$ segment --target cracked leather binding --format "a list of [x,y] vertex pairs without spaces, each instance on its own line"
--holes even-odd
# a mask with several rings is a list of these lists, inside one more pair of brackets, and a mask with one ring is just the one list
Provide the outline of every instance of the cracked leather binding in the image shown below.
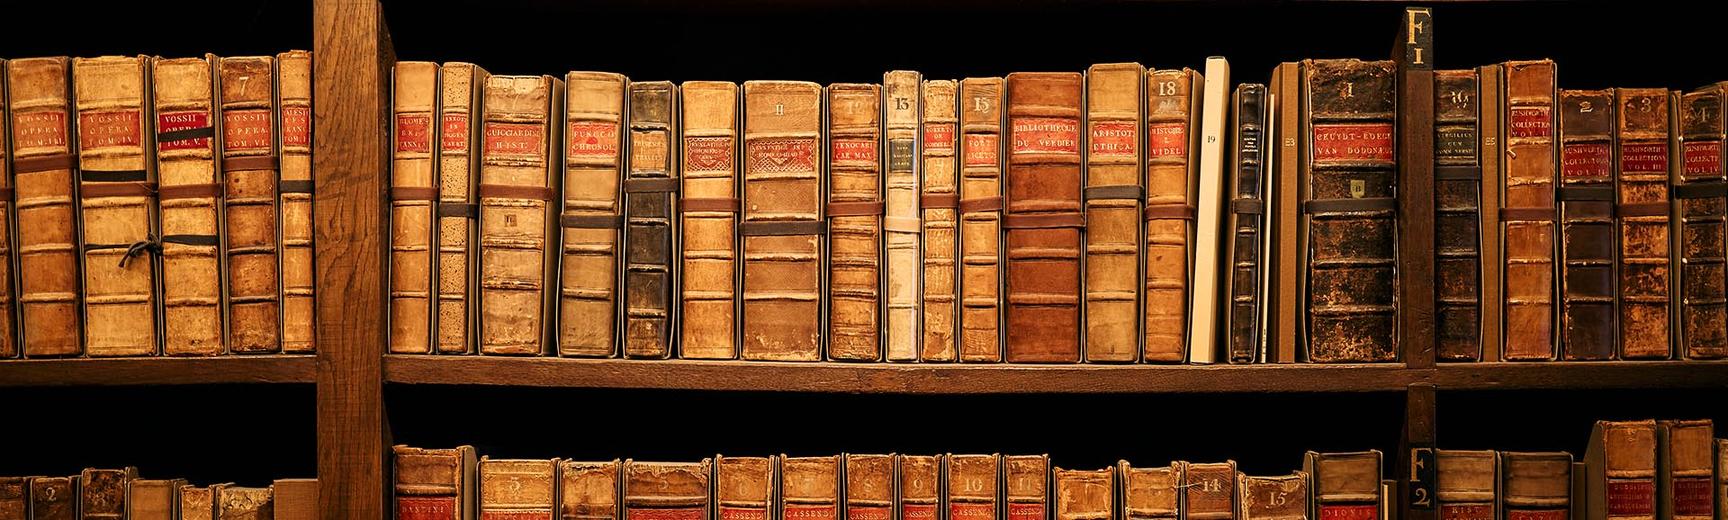
[[1614,104],[1612,91],[1561,90],[1559,94],[1560,148],[1559,187],[1556,193],[1561,219],[1561,342],[1562,358],[1569,360],[1605,360],[1614,357],[1616,340],[1615,295],[1617,241],[1614,226],[1614,206],[1613,146]]
[[220,58],[220,84],[222,114],[222,167],[226,182],[225,209],[230,351],[243,354],[280,352],[281,348],[281,312],[278,193],[279,184],[277,144],[279,129],[275,119],[276,101],[274,92],[275,60],[272,56]]
[[780,485],[778,505],[782,518],[801,520],[839,520],[839,494],[840,464],[838,456],[815,457],[789,457],[781,455]]
[[1679,266],[1679,344],[1685,346],[1681,354],[1688,359],[1717,359],[1728,355],[1728,284],[1723,265],[1728,258],[1728,232],[1723,225],[1728,203],[1728,179],[1724,175],[1724,86],[1717,85],[1678,96],[1676,113],[1679,119],[1678,146],[1681,162],[1676,168],[1672,195],[1676,202],[1674,217],[1678,219],[1677,261]]
[[1187,360],[1190,311],[1189,287],[1194,271],[1194,211],[1198,195],[1199,116],[1201,111],[1201,97],[1197,91],[1204,81],[1198,72],[1184,68],[1150,71],[1147,80],[1146,136],[1145,269],[1144,305],[1145,311],[1143,360],[1155,363],[1179,363]]
[[672,219],[676,211],[678,192],[676,159],[678,87],[670,82],[638,82],[630,84],[630,160],[623,188],[626,223],[624,281],[624,352],[627,357],[663,359],[671,356],[671,321],[673,232]]
[[545,353],[551,323],[557,311],[553,275],[556,271],[558,225],[554,200],[560,167],[552,158],[560,156],[551,149],[559,144],[563,83],[549,76],[489,76],[484,87],[479,196],[480,225],[478,297],[480,308],[479,350],[483,354],[536,355]]
[[1565,520],[1573,518],[1571,498],[1573,457],[1567,452],[1499,452],[1500,464],[1498,505],[1506,520]]
[[474,448],[467,446],[445,449],[427,449],[398,445],[393,448],[394,508],[396,520],[471,520],[475,517],[474,502],[478,481]]
[[881,86],[872,84],[844,83],[827,87],[828,133],[827,195],[825,212],[829,226],[828,259],[828,359],[848,361],[875,361],[881,359],[882,319],[882,229],[883,209],[880,143]]
[[1081,288],[1080,260],[1083,228],[1080,135],[1083,77],[1078,73],[1014,73],[1007,78],[1010,153],[1007,167],[1006,214],[1007,330],[1006,358],[1009,362],[1072,363],[1080,360],[1081,313],[1079,308]]
[[392,87],[394,138],[390,200],[391,211],[390,282],[391,325],[389,349],[390,353],[433,354],[432,271],[435,265],[434,250],[437,191],[435,143],[441,143],[438,133],[442,126],[432,120],[439,112],[440,88],[438,64],[431,62],[406,61],[395,64]]
[[[127,496],[124,519],[133,520],[173,520],[177,518],[175,505],[177,489],[185,484],[185,480],[175,479],[164,480],[142,479],[131,480],[126,490]],[[10,516],[3,504],[5,492],[5,482],[0,479],[0,518],[23,518],[21,510],[14,516]]]
[[1167,466],[1147,467],[1134,467],[1127,461],[1118,461],[1117,467],[1122,483],[1124,520],[1169,520],[1179,518],[1179,504],[1183,481],[1183,464],[1173,463]]
[[821,317],[824,194],[819,167],[823,164],[822,87],[810,82],[753,81],[745,83],[745,161],[743,220],[739,227],[744,252],[742,358],[757,360],[816,361],[822,358],[822,323]]
[[939,456],[923,456],[901,455],[897,459],[896,477],[899,488],[897,508],[900,520],[936,520],[940,518],[941,488],[941,464]]
[[690,463],[670,463],[625,461],[624,491],[624,518],[667,520],[707,520],[709,516],[711,459]]
[[1713,427],[1710,419],[1696,420],[1663,420],[1658,422],[1657,429],[1658,463],[1657,486],[1660,491],[1657,507],[1659,518],[1675,520],[1711,520],[1715,514],[1717,496],[1714,483],[1715,461]]
[[1495,520],[1499,518],[1496,509],[1495,497],[1497,466],[1497,455],[1495,451],[1436,450],[1434,454],[1435,474],[1434,492],[1440,520]]
[[232,484],[218,484],[205,487],[187,486],[180,487],[177,492],[178,512],[175,518],[188,519],[215,519],[217,496],[221,489]]
[[1184,518],[1195,520],[1234,520],[1237,516],[1237,498],[1236,485],[1239,476],[1234,460],[1218,463],[1179,463],[1184,465],[1183,502],[1185,510]]
[[[0,225],[0,360],[19,356],[18,329],[15,321],[17,300],[14,291],[15,272],[13,260],[15,253],[12,226]],[[11,144],[7,136],[10,119],[4,87],[0,89],[0,169],[0,199],[0,223],[13,221],[16,209],[13,200],[13,180],[10,175],[12,158],[10,151]],[[5,61],[0,58],[0,69],[5,69]],[[0,504],[0,511],[5,511],[4,506]]]
[[1004,480],[1004,497],[1007,520],[1046,520],[1051,498],[1048,487],[1051,469],[1048,455],[1011,455],[1002,457]]
[[559,250],[557,350],[561,356],[608,357],[616,353],[619,297],[619,249],[623,242],[620,204],[621,164],[625,156],[626,92],[629,81],[622,75],[599,72],[569,72],[565,77],[565,100],[560,131],[564,132],[561,175],[562,203],[559,226]]
[[94,357],[154,355],[157,351],[156,286],[155,171],[147,155],[153,138],[144,131],[151,116],[149,104],[148,57],[75,58],[73,68],[80,173],[79,222],[83,244],[82,263],[85,336],[85,354]]
[[493,459],[482,457],[478,463],[479,485],[479,520],[553,520],[555,515],[556,475],[557,459]]
[[1308,253],[1305,264],[1306,338],[1310,362],[1391,362],[1397,358],[1396,325],[1396,172],[1394,119],[1395,107],[1393,64],[1389,61],[1307,60],[1304,68],[1308,124],[1303,136],[1307,140],[1308,168],[1302,187]]
[[[1051,473],[1054,486],[1055,519],[1060,520],[1117,520],[1118,516],[1115,468],[1107,468],[1096,470],[1072,470],[1055,467]],[[1015,518],[1011,512],[1010,519]]]
[[478,309],[477,277],[478,273],[477,248],[479,233],[477,202],[482,124],[474,124],[479,115],[488,72],[470,63],[451,62],[442,64],[440,98],[437,228],[437,305],[433,328],[436,334],[436,347],[439,354],[469,354],[475,352]]
[[10,185],[14,190],[18,272],[32,275],[19,277],[20,337],[24,357],[73,357],[83,352],[79,305],[80,280],[74,200],[76,161],[72,154],[69,119],[70,106],[69,61],[65,57],[17,59],[6,62],[11,156]]
[[621,518],[618,502],[621,486],[621,461],[615,459],[610,461],[596,462],[582,462],[563,460],[558,461],[558,496],[557,515],[560,520],[617,520]]
[[215,145],[214,55],[195,58],[155,59],[152,64],[155,121],[147,130],[155,134],[155,157],[159,183],[157,192],[161,235],[163,354],[209,356],[224,352],[222,272],[224,259],[220,247],[221,214],[218,205],[222,187]]
[[136,468],[112,469],[97,469],[85,468],[78,477],[80,520],[121,520],[127,512],[128,492],[131,482],[137,475]]
[[1657,423],[1653,420],[1637,421],[1597,421],[1591,433],[1584,463],[1588,473],[1584,478],[1584,486],[1578,491],[1588,503],[1582,505],[1587,508],[1582,518],[1590,520],[1649,520],[1657,518]]
[[961,161],[960,210],[961,274],[961,302],[959,358],[961,362],[1001,362],[1001,330],[1002,316],[1001,293],[1002,257],[1001,224],[1003,204],[1002,177],[1003,82],[1001,78],[968,78],[960,81]]
[[679,338],[680,357],[688,359],[731,359],[737,357],[738,241],[735,231],[739,216],[738,139],[740,130],[739,91],[737,84],[726,82],[692,81],[682,84],[682,154],[680,179],[683,197],[679,204],[681,241]]
[[1083,193],[1085,217],[1085,361],[1129,363],[1139,360],[1141,315],[1139,283],[1142,243],[1140,224],[1145,190],[1141,146],[1145,116],[1145,68],[1137,63],[1094,64],[1086,72],[1086,113],[1087,137],[1085,187]]
[[1237,486],[1239,494],[1239,507],[1242,520],[1308,520],[1309,475],[1304,472],[1298,471],[1289,475],[1277,476],[1239,476]]
[[715,469],[715,509],[719,520],[767,520],[772,509],[774,473],[777,462],[774,457],[736,457],[718,456],[714,459]]
[[862,455],[846,454],[844,458],[845,499],[843,516],[847,520],[889,520],[893,518],[895,481],[895,455]]
[[953,362],[957,356],[958,233],[957,152],[957,82],[949,80],[932,80],[924,82],[921,144],[920,203],[923,226],[921,357],[924,362]]
[[1555,335],[1554,327],[1555,217],[1556,144],[1554,119],[1555,99],[1555,66],[1551,60],[1506,62],[1503,66],[1504,84],[1502,95],[1504,138],[1504,182],[1499,186],[1501,203],[1499,240],[1503,254],[1503,358],[1509,361],[1554,359]]
[[997,520],[998,480],[1001,469],[998,455],[958,455],[950,454],[945,456],[944,475],[945,486],[944,500],[948,508],[946,519],[951,520]]
[[280,159],[281,163],[279,201],[281,225],[282,349],[284,353],[315,353],[315,299],[313,225],[312,119],[311,115],[312,91],[312,57],[309,51],[288,51],[277,55],[279,82],[277,96]]
[[1313,508],[1318,518],[1333,520],[1377,520],[1382,518],[1381,453],[1375,450],[1364,452],[1340,453],[1326,453],[1308,452],[1305,457],[1303,470],[1311,475]]
[[896,70],[883,75],[884,103],[883,115],[885,215],[883,219],[883,237],[886,248],[884,267],[886,310],[883,343],[887,361],[917,361],[919,354],[920,296],[920,232],[919,169],[921,156],[918,129],[922,112],[921,75],[914,71]]
[[1480,190],[1483,184],[1483,172],[1479,156],[1480,96],[1476,69],[1435,71],[1434,147],[1435,205],[1436,357],[1448,361],[1476,361],[1481,359],[1481,242],[1480,223],[1481,209]]
[[78,494],[77,487],[78,477],[34,477],[29,480],[29,518],[33,520],[77,520]]
[[1623,89],[1615,89],[1617,119],[1616,210],[1620,238],[1618,305],[1620,328],[1619,355],[1624,359],[1667,359],[1671,352],[1671,265],[1669,176],[1671,168],[1669,94],[1666,89]]
[[235,486],[222,486],[216,493],[216,519],[221,520],[273,520],[275,516],[272,489],[267,487],[260,488]]
[[1228,350],[1230,363],[1251,363],[1261,360],[1264,347],[1263,326],[1265,298],[1262,290],[1266,268],[1263,245],[1266,225],[1266,188],[1264,182],[1267,91],[1263,84],[1244,84],[1237,87],[1234,98],[1234,171],[1229,188],[1230,206],[1225,230],[1230,233],[1229,254],[1228,300],[1225,322],[1228,328]]

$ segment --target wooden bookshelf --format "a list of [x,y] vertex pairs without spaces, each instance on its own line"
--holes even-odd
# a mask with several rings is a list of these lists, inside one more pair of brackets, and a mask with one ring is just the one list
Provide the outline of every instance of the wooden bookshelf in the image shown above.
[[1612,361],[1606,362],[1480,363],[1439,364],[1430,380],[1441,390],[1557,390],[1574,389],[1728,389],[1728,361]]
[[220,384],[311,384],[315,377],[317,359],[310,355],[278,355],[244,356],[229,356],[194,358],[186,357],[37,359],[11,360],[0,362],[0,387],[113,386]]

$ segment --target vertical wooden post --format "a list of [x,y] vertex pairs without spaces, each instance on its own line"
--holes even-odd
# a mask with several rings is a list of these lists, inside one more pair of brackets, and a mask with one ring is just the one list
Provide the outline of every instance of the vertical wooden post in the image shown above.
[[1400,520],[1435,520],[1437,516],[1434,453],[1436,442],[1436,410],[1435,406],[1436,386],[1430,383],[1415,383],[1407,386],[1407,397],[1405,423],[1400,448],[1400,454],[1397,459],[1399,466],[1394,469],[1393,474],[1402,495],[1400,501]]
[[382,404],[382,352],[384,341],[384,195],[387,160],[388,72],[393,58],[380,7],[376,0],[316,0],[314,7],[314,145],[316,274],[318,363],[316,380],[319,505],[322,519],[385,519],[387,429]]
[[1397,63],[1398,85],[1397,147],[1398,151],[1398,232],[1399,338],[1405,364],[1411,368],[1432,368],[1435,363],[1435,221],[1433,192],[1434,144],[1433,116],[1434,107],[1432,22],[1428,8],[1407,8],[1395,47],[1394,59]]

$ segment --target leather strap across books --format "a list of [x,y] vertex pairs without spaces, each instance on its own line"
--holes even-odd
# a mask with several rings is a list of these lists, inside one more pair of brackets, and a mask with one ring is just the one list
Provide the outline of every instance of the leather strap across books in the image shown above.
[[80,197],[84,199],[112,197],[148,197],[154,195],[156,192],[154,183],[140,182],[120,182],[108,183],[104,183],[87,185],[80,188]]
[[478,195],[482,198],[509,198],[548,201],[552,200],[553,189],[542,186],[528,186],[483,184],[479,186]]
[[874,216],[883,214],[885,209],[883,201],[875,200],[871,201],[828,202],[825,209],[825,216],[832,217]]
[[825,234],[826,228],[825,222],[805,220],[801,221],[747,222],[738,225],[739,234],[743,236],[779,236],[820,235]]
[[158,187],[157,194],[159,200],[168,200],[192,198],[217,198],[222,196],[223,184],[214,183],[196,184],[165,186]]
[[84,182],[116,183],[121,182],[143,182],[148,180],[147,173],[143,170],[91,170],[87,169],[80,172],[80,179]]
[[1673,198],[1682,199],[1697,199],[1723,197],[1728,196],[1728,183],[1718,180],[1719,181],[1697,182],[1685,183],[1673,186],[1671,194]]
[[168,243],[185,245],[204,246],[218,246],[220,238],[216,235],[186,234],[176,234],[174,235],[164,235],[161,239],[161,243]]
[[213,137],[215,134],[213,125],[204,127],[183,129],[157,133],[157,139],[158,143],[168,143],[180,141],[200,139]]
[[1004,198],[1000,196],[971,199],[963,199],[958,202],[958,209],[963,213],[970,213],[988,211],[1001,211],[1004,206]]
[[1077,228],[1084,227],[1085,223],[1083,214],[1077,213],[1057,213],[1053,214],[1014,214],[1006,215],[1003,219],[1003,229],[1037,229],[1060,228]]
[[[1611,204],[1577,204],[1575,205],[1568,205],[1565,210],[1568,219],[1578,218],[1597,219],[1609,219],[1614,217],[1616,212],[1615,207]],[[1591,201],[1580,201],[1583,202],[1593,202]]]
[[681,208],[687,212],[721,212],[738,213],[740,206],[740,202],[738,198],[685,198],[680,201]]
[[1619,204],[1616,209],[1618,216],[1627,217],[1664,216],[1668,215],[1670,210],[1669,204],[1658,202],[1647,202],[1645,203],[1637,203]]
[[1388,197],[1380,197],[1379,198],[1335,199],[1310,200],[1303,203],[1304,212],[1313,213],[1355,212],[1378,211],[1388,211],[1396,209],[1396,199]]
[[618,215],[564,215],[560,217],[560,225],[565,228],[604,229],[617,229],[622,227],[623,219]]
[[1547,208],[1501,208],[1500,215],[1502,221],[1550,221],[1555,220],[1555,208],[1549,207]]
[[920,195],[920,204],[922,209],[955,209],[959,204],[959,198],[958,194],[952,193],[928,193]]
[[679,179],[669,178],[637,178],[624,180],[623,188],[626,193],[667,193],[676,192],[680,183]]
[[1193,220],[1195,215],[1195,211],[1194,207],[1186,204],[1157,204],[1153,205],[1148,205],[1144,210],[1144,218],[1148,220],[1157,219],[1170,219]]
[[283,180],[278,182],[278,189],[279,193],[288,193],[309,194],[313,194],[314,184],[312,180]]
[[84,246],[85,251],[112,249],[127,249],[126,254],[121,257],[119,263],[120,267],[124,268],[130,259],[141,254],[147,253],[155,255],[161,253],[161,241],[153,234],[142,240],[127,244],[88,244]]
[[1560,186],[1555,194],[1560,201],[1614,201],[1614,194],[1612,186],[1573,186]]
[[471,219],[477,218],[478,210],[478,205],[474,203],[452,202],[440,202],[438,205],[438,215],[441,217],[459,217]]
[[419,187],[402,186],[390,188],[391,200],[398,201],[427,201],[436,200],[438,196],[437,189],[432,187]]
[[9,202],[14,193],[13,188],[9,187],[0,187],[0,199],[0,203]]
[[1439,165],[1434,168],[1434,176],[1436,180],[1481,180],[1481,175],[1480,168],[1476,166],[1456,165]]
[[277,158],[273,155],[267,155],[265,156],[255,156],[224,158],[222,164],[223,170],[228,171],[269,170],[278,168]]
[[1265,204],[1262,200],[1252,199],[1240,199],[1231,202],[1231,209],[1233,213],[1244,215],[1256,215],[1264,213]]
[[1144,200],[1144,189],[1138,185],[1107,185],[1105,186],[1092,186],[1084,188],[1084,200],[1114,199],[1131,200]]
[[69,170],[74,166],[74,158],[68,154],[55,154],[46,156],[22,158],[15,159],[13,163],[13,170],[15,174],[32,173],[46,171]]

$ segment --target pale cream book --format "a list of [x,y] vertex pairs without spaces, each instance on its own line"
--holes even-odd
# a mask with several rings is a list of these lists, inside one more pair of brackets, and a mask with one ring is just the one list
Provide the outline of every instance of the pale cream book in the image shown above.
[[1217,323],[1221,296],[1220,265],[1224,196],[1226,177],[1224,146],[1231,88],[1228,61],[1222,57],[1209,57],[1204,70],[1204,93],[1201,117],[1200,168],[1199,175],[1200,189],[1196,213],[1196,240],[1189,343],[1189,363],[1214,364],[1219,334]]

